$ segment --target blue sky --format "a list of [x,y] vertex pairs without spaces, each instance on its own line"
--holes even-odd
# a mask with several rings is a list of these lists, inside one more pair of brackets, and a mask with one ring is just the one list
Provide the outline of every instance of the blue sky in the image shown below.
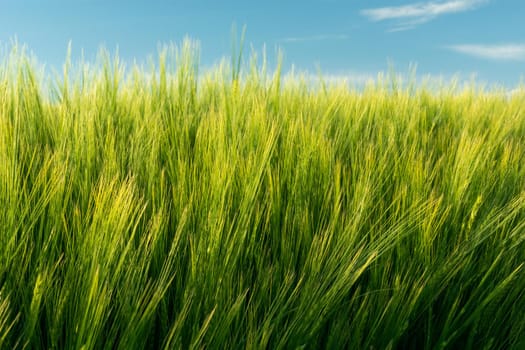
[[155,0],[144,1],[102,0],[0,0],[0,42],[7,43],[15,37],[33,51],[40,61],[52,66],[60,66],[64,59],[68,43],[72,41],[73,53],[78,54],[82,48],[87,58],[94,58],[101,44],[112,51],[118,46],[120,57],[128,61],[135,59],[143,62],[149,55],[157,53],[158,43],[180,42],[185,35],[201,42],[201,65],[210,67],[222,57],[230,53],[232,24],[247,28],[246,41],[259,51],[265,46],[269,57],[274,59],[278,46],[284,50],[285,69],[293,65],[299,70],[316,72],[319,66],[325,76],[345,77],[359,81],[388,69],[390,62],[398,72],[407,72],[409,64],[417,64],[417,74],[450,77],[455,74],[467,80],[474,74],[479,81],[514,87],[525,74],[525,0],[444,0],[440,1],[384,0],[314,0],[292,1],[207,0],[179,1]]

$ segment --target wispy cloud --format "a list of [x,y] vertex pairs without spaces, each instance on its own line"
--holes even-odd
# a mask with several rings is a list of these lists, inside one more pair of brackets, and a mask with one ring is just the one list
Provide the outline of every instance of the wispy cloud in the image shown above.
[[464,44],[462,45],[454,45],[446,46],[446,48],[456,52],[480,58],[493,60],[514,61],[525,61],[525,44],[512,44],[490,45]]
[[394,28],[390,31],[397,31],[413,29],[418,25],[434,19],[439,16],[463,12],[473,10],[488,2],[490,0],[450,0],[446,1],[419,2],[401,6],[388,7],[365,9],[361,11],[361,15],[366,16],[369,20],[377,22],[382,21],[396,21]]
[[326,35],[315,35],[309,36],[291,37],[287,37],[276,40],[279,42],[286,43],[303,42],[314,41],[335,40],[345,40],[349,38],[349,36],[344,34],[330,34]]

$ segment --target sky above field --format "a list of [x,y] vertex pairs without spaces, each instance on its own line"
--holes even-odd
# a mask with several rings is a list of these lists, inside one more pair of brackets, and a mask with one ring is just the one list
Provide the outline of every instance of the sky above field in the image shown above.
[[65,57],[67,46],[71,40],[74,58],[83,50],[86,58],[93,59],[101,45],[113,52],[118,45],[120,57],[127,61],[145,61],[148,56],[157,52],[159,43],[180,42],[186,36],[199,40],[201,45],[201,66],[210,67],[222,57],[231,54],[232,24],[240,28],[246,25],[246,46],[260,52],[265,47],[269,59],[275,59],[278,47],[284,51],[285,71],[293,65],[297,70],[317,73],[319,66],[324,76],[331,78],[345,78],[351,81],[362,82],[393,66],[397,72],[406,73],[410,64],[417,65],[417,75],[443,76],[446,80],[457,74],[461,80],[469,80],[475,76],[477,81],[514,87],[525,75],[525,0],[448,0],[444,1],[378,0],[304,0],[300,1],[196,0],[178,1],[156,0],[110,0],[0,0],[0,41],[6,46],[14,38],[31,49],[40,61],[59,68]]

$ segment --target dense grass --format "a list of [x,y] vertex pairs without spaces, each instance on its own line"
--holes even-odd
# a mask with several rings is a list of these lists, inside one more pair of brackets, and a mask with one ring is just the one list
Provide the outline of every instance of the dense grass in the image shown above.
[[422,87],[403,88],[385,80],[358,92],[343,86],[315,88],[297,78],[282,84],[279,72],[272,79],[255,61],[240,75],[239,66],[224,64],[205,74],[197,72],[196,48],[188,41],[179,51],[162,51],[157,65],[148,70],[122,66],[117,59],[102,58],[100,68],[66,64],[63,77],[57,78],[53,90],[41,92],[42,78],[24,53],[13,51],[0,70],[0,348],[61,349],[228,348],[348,348],[357,349],[418,348],[525,349],[525,94],[484,93],[472,87],[429,90]]

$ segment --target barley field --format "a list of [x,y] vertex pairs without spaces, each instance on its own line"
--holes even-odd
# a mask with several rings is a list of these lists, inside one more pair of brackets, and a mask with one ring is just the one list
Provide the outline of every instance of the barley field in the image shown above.
[[26,51],[13,47],[0,64],[0,349],[525,349],[525,92],[509,94],[470,87],[446,86],[438,88],[401,84],[387,77],[358,90],[342,84],[313,86],[299,76],[285,80],[279,69],[271,73],[255,55],[245,61],[238,55],[205,72],[199,71],[199,46],[189,41],[161,50],[152,66],[125,65],[112,55],[101,53],[98,64],[65,62],[64,71],[48,82]]

